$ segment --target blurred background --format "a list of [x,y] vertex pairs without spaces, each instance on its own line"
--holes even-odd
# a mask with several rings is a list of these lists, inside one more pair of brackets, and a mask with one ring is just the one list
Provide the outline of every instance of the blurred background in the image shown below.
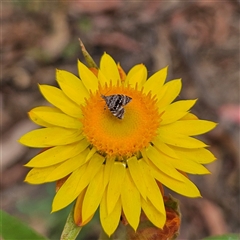
[[[168,80],[175,78],[182,78],[184,87],[178,99],[199,99],[193,110],[200,118],[219,122],[218,128],[200,138],[210,145],[218,160],[207,166],[213,174],[204,176],[190,176],[202,193],[203,199],[189,199],[170,192],[175,197],[179,199],[182,213],[182,224],[179,239],[196,240],[208,236],[233,232],[240,233],[240,219],[239,148],[240,106],[239,102],[240,86],[239,62],[240,58],[239,47],[240,34],[239,15],[239,1],[230,0],[222,1],[203,1],[199,0],[185,1],[176,0],[172,1],[129,1],[125,0],[93,1],[2,1],[1,6],[1,41],[1,127],[2,131],[1,176],[1,208],[26,222],[40,233],[52,239],[59,239],[63,227],[70,208],[51,214],[51,204],[55,189],[54,184],[32,186],[22,182],[29,169],[23,167],[38,151],[26,148],[17,143],[17,138],[36,127],[28,120],[27,113],[31,108],[46,104],[38,89],[37,83],[55,85],[55,68],[66,70],[77,74],[77,59],[84,61],[80,48],[78,38],[82,40],[97,64],[105,50],[127,71],[135,64],[144,63],[148,69],[150,75],[169,64]],[[92,222],[87,225],[81,233],[79,239],[96,240],[100,229],[98,213]]]

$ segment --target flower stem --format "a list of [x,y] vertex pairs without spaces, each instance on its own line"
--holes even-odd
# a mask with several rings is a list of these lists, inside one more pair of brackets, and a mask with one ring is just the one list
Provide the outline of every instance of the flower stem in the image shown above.
[[61,236],[60,240],[72,240],[76,239],[76,238],[81,230],[83,228],[78,226],[77,226],[74,221],[73,215],[74,211],[72,210],[75,208],[72,208],[71,212],[70,212],[65,225]]

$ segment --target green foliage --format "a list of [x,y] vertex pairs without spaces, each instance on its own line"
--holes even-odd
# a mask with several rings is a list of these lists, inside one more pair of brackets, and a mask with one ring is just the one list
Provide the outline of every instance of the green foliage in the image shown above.
[[22,222],[18,219],[0,210],[0,216],[1,214],[0,223],[0,236],[5,240],[13,240],[11,239],[18,240],[23,240],[21,239],[28,240],[33,240],[31,239],[38,240],[47,240],[47,239],[36,232],[31,228],[24,223]]
[[240,239],[240,235],[238,234],[225,234],[227,235],[216,236],[208,237],[201,240],[238,240]]
[[[26,219],[36,219],[34,218],[40,219],[42,225],[47,233],[47,237],[50,239],[60,239],[60,237],[67,219],[67,217],[73,206],[72,204],[65,208],[57,212],[50,214],[51,210],[52,199],[53,199],[55,192],[55,183],[48,183],[50,184],[40,186],[38,192],[39,193],[34,196],[30,198],[25,198],[19,199],[16,205],[17,211],[24,215]],[[92,220],[87,225],[82,228],[81,233],[77,236],[77,240],[96,239],[95,236],[98,236],[100,223],[99,222],[99,213],[97,212]],[[25,240],[24,238],[20,240]]]

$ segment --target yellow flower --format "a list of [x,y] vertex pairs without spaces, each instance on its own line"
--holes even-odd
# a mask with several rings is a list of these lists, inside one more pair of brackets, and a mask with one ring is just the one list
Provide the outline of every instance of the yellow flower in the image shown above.
[[[28,112],[31,120],[44,128],[31,131],[20,138],[20,143],[30,147],[43,148],[45,150],[33,158],[25,166],[33,168],[28,174],[25,181],[32,184],[39,184],[57,181],[57,192],[53,201],[52,212],[58,211],[76,200],[74,218],[77,225],[82,226],[89,222],[99,206],[102,227],[109,236],[116,230],[122,213],[134,230],[138,228],[141,210],[154,225],[160,228],[164,226],[166,219],[166,213],[162,196],[159,185],[160,183],[178,193],[188,197],[199,197],[200,193],[196,186],[188,179],[184,173],[197,174],[208,174],[209,172],[203,165],[211,162],[216,159],[206,148],[206,144],[192,136],[198,135],[209,131],[215,127],[215,123],[204,120],[200,120],[193,114],[188,112],[197,100],[184,100],[173,102],[180,92],[181,88],[181,80],[177,79],[165,83],[167,75],[167,67],[160,70],[147,79],[147,68],[142,64],[136,65],[126,74],[116,62],[106,53],[102,56],[99,69],[92,71],[79,61],[78,66],[80,79],[68,71],[57,70],[56,76],[60,89],[52,86],[40,85],[40,90],[43,95],[54,107],[46,106],[37,107]],[[104,97],[112,95],[121,98],[130,97],[131,101],[126,104],[118,102],[118,107],[124,110],[123,119],[116,117],[112,108]]]

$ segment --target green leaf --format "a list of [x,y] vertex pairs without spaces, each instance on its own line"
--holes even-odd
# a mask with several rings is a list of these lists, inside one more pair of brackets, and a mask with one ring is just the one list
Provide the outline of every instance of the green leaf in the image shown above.
[[44,237],[39,234],[34,230],[28,226],[20,220],[16,218],[1,210],[0,211],[0,236],[5,240],[23,240],[21,239],[28,240],[46,240],[48,239]]
[[240,238],[240,234],[225,234],[227,235],[216,236],[208,237],[201,240],[239,240]]

